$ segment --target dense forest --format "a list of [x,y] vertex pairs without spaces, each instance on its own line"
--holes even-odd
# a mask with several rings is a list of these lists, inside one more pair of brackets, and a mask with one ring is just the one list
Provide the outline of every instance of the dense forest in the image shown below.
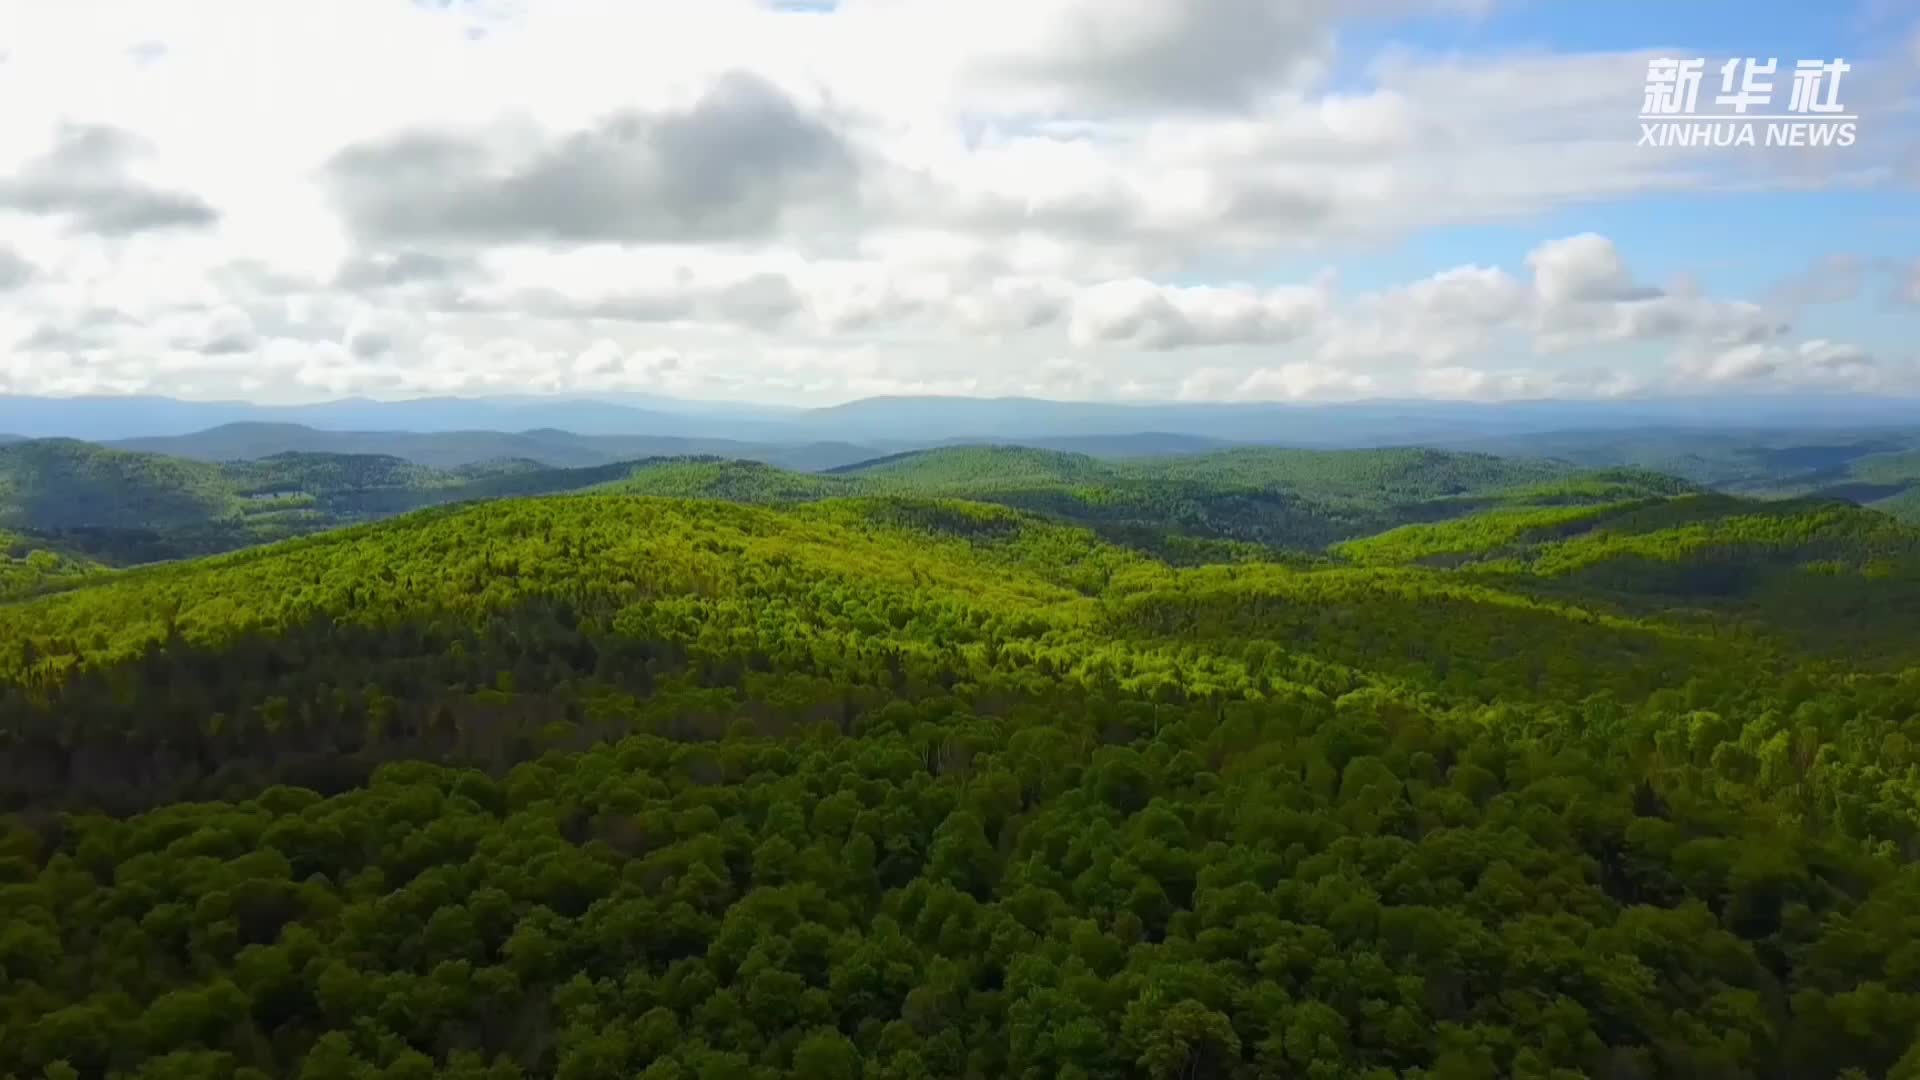
[[1105,539],[1189,564],[1243,556],[1273,558],[1284,552],[1315,552],[1338,540],[1366,536],[1400,524],[1456,518],[1484,508],[1512,504],[1583,503],[1689,490],[1689,486],[1663,476],[1630,470],[1581,471],[1562,463],[1417,449],[1338,451],[1247,448],[1132,460],[1103,461],[1084,454],[1015,446],[973,446],[909,452],[809,476],[751,463],[667,460],[637,464],[627,478],[608,489],[634,493],[775,503],[855,495],[958,498],[1010,507],[1093,529]]
[[1467,440],[1461,447],[1512,455],[1554,458],[1589,468],[1641,468],[1675,476],[1696,484],[1736,494],[1769,497],[1839,498],[1870,506],[1910,522],[1920,523],[1920,429],[1902,427],[1864,430],[1740,430],[1690,429],[1559,432]]
[[1333,452],[1254,448],[1172,457],[1104,461],[1080,453],[1019,447],[956,447],[887,457],[825,473],[794,472],[763,463],[706,456],[675,456],[556,469],[527,458],[505,458],[447,468],[433,468],[390,455],[293,452],[219,463],[112,449],[73,440],[47,438],[0,448],[0,527],[39,541],[39,547],[119,567],[217,553],[450,503],[572,492],[609,491],[780,504],[865,495],[957,497],[1005,505],[1096,528],[1110,540],[1189,561],[1212,559],[1239,548],[1309,550],[1404,523],[1459,516],[1534,484],[1606,475],[1640,493],[1668,490],[1672,482],[1648,473],[1579,473],[1567,464],[1419,450]]
[[[1337,460],[1266,455],[1113,464],[966,450],[896,460],[832,477],[689,459],[632,468],[600,492],[440,508],[200,560],[108,572],[79,560],[0,609],[0,1076],[98,1078],[1235,1078],[1920,1077],[1920,663],[1911,626],[1920,534],[1877,513],[1833,501],[1767,503],[1699,493],[1657,477],[1394,451]],[[1282,549],[1263,544],[1260,513],[1158,524],[1241,490],[1273,490],[1285,462],[1284,501],[1319,514]]]
[[523,459],[507,459],[449,469],[428,468],[393,456],[288,452],[257,460],[214,463],[111,449],[70,439],[20,441],[0,448],[0,527],[37,539],[44,550],[70,552],[117,566],[217,553],[444,503],[588,488],[621,478],[629,469],[620,465],[557,470]]

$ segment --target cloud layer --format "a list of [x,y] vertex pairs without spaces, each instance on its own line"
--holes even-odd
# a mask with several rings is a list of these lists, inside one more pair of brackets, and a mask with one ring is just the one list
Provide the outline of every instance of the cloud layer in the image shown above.
[[256,0],[151,0],[78,6],[0,0],[14,35],[0,64],[0,290],[0,392],[135,392],[292,399],[334,395],[629,390],[819,403],[874,393],[943,392],[1120,398],[1297,399],[1415,394],[1474,398],[1686,392],[1725,386],[1912,391],[1912,356],[1800,330],[1810,310],[1873,292],[1890,307],[1920,305],[1915,266],[1809,253],[1807,272],[1753,297],[1711,295],[1685,281],[1652,282],[1608,236],[1544,230],[1395,282],[1351,271],[1428,230],[1504,226],[1650,195],[1902,184],[1912,147],[1890,136],[1849,155],[1792,158],[1710,149],[1679,157],[1636,149],[1632,127],[1649,52],[1429,52],[1406,44],[1350,55],[1347,38],[1391,39],[1396,18],[1468,31],[1500,13],[1493,0],[976,0],[842,0],[833,10],[730,0],[662,8],[607,0],[261,3]]

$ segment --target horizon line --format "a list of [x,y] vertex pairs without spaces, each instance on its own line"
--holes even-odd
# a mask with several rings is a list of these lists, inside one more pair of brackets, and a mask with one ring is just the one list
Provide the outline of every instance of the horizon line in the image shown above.
[[[1020,402],[1049,405],[1125,408],[1232,408],[1277,407],[1306,409],[1388,405],[1493,408],[1536,405],[1647,406],[1682,404],[1782,404],[1813,400],[1889,406],[1910,405],[1920,409],[1920,393],[1878,394],[1838,391],[1816,392],[1783,389],[1742,393],[1523,397],[1519,398],[1385,397],[1235,400],[1054,398],[1015,394],[979,395],[927,393],[876,394],[819,404],[780,403],[730,398],[686,398],[646,391],[513,392],[489,395],[427,394],[414,397],[379,398],[356,395],[295,402],[264,402],[240,398],[187,398],[158,392],[53,394],[0,392],[0,402],[125,402],[155,400],[188,406],[233,407],[273,411],[287,411],[349,405],[392,407],[438,403],[517,405],[541,407],[570,403],[591,404],[640,412],[668,410],[677,405],[731,407],[793,413],[821,412],[864,403],[896,401],[1001,403]],[[654,399],[650,403],[617,400],[629,394]]]

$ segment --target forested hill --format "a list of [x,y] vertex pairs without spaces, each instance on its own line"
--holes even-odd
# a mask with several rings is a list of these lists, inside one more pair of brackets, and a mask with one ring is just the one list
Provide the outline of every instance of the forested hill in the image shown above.
[[1408,526],[1335,546],[1335,556],[1363,564],[1450,567],[1461,577],[1540,595],[1558,595],[1637,613],[1716,623],[1732,618],[1795,638],[1806,648],[1849,655],[1858,662],[1881,655],[1910,660],[1920,639],[1920,625],[1909,614],[1920,609],[1920,530],[1853,503],[1814,499],[1763,501],[1700,493],[1670,499],[1648,498],[1572,507],[1511,507],[1441,523]]
[[1759,605],[1732,623],[1626,604],[1619,560],[1764,562],[1770,589],[1905,580],[1912,533],[1818,503],[1757,515],[1751,502],[1617,495],[1622,480],[1537,483],[1487,515],[1395,534],[1308,565],[1252,560],[1182,568],[1072,526],[983,503],[882,495],[771,506],[598,494],[442,508],[205,560],[124,571],[0,608],[0,936],[0,1076],[125,1077],[1164,1078],[1913,1077],[1920,1074],[1920,729],[1920,658],[1890,638],[1870,666],[1808,652]]
[[1464,441],[1460,445],[1505,454],[1554,458],[1593,468],[1628,466],[1649,469],[1738,495],[1839,497],[1920,523],[1920,430],[1909,426],[1858,430],[1726,430],[1662,429],[1627,431],[1568,431]]
[[555,470],[527,461],[497,461],[445,471],[389,456],[288,452],[258,460],[214,464],[152,454],[113,450],[74,440],[46,438],[0,447],[0,526],[36,537],[49,550],[73,550],[112,564],[131,564],[213,553],[391,515],[441,503],[572,490],[603,484],[626,475],[627,465]]
[[1242,556],[1271,557],[1277,549],[1316,551],[1339,540],[1370,535],[1400,524],[1452,518],[1497,505],[1584,503],[1689,491],[1691,486],[1657,475],[1628,470],[1583,471],[1562,463],[1430,450],[1330,451],[1247,448],[1122,461],[1104,461],[1082,454],[1017,446],[964,446],[902,453],[808,477],[755,465],[659,461],[644,464],[616,488],[636,493],[784,502],[860,494],[956,497],[1008,506],[1095,529],[1105,538],[1178,561],[1199,562]]
[[886,494],[968,498],[1024,509],[1095,528],[1111,540],[1188,562],[1283,549],[1310,551],[1406,523],[1454,517],[1516,497],[1541,500],[1549,483],[1569,499],[1669,492],[1673,482],[1646,474],[1585,474],[1555,463],[1435,451],[1302,451],[1250,449],[1106,462],[1082,454],[1017,447],[955,447],[881,459],[829,475],[794,472],[751,461],[683,455],[556,470],[521,457],[437,470],[395,456],[296,452],[218,464],[103,448],[71,440],[38,440],[0,448],[0,526],[39,538],[44,546],[120,566],[214,553],[447,503],[597,489],[763,503],[791,503],[838,496]]

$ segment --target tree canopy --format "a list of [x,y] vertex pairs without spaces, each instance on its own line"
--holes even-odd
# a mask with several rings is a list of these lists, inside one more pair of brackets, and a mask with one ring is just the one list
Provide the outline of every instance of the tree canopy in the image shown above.
[[[1419,1078],[1920,1077],[1920,665],[1899,609],[1918,567],[1915,530],[1854,506],[1702,496],[1631,474],[1421,475],[1420,459],[1386,454],[1359,468],[1393,513],[1433,516],[1307,557],[1217,531],[1174,554],[1091,523],[1007,506],[984,467],[981,501],[690,459],[629,471],[615,482],[737,501],[602,492],[444,507],[190,562],[75,574],[0,605],[0,1078],[598,1078]],[[1061,474],[1044,458],[1035,490],[1163,491],[1206,505],[1207,482]]]

